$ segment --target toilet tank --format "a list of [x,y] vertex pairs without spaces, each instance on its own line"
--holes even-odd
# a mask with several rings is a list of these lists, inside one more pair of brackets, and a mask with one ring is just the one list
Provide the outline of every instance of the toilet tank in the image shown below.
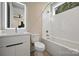
[[41,41],[40,40],[40,35],[38,34],[31,34],[31,39],[32,43],[37,42]]

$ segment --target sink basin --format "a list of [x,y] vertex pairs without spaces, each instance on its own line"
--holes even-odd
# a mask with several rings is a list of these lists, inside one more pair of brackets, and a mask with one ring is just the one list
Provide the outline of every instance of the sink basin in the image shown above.
[[27,32],[26,29],[22,28],[19,29],[19,28],[16,29],[14,28],[12,29],[0,30],[0,33],[22,33]]
[[31,34],[28,32],[24,29],[17,29],[17,31],[16,33],[14,29],[8,29],[6,30],[0,30],[0,37],[8,36],[12,36],[21,35]]
[[22,28],[19,29],[18,27],[16,32],[18,33],[22,33],[26,32],[26,29]]

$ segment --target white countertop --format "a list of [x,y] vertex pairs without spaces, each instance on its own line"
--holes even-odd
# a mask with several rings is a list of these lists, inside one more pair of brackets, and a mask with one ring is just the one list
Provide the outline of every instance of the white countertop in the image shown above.
[[14,32],[16,33],[0,33],[0,37],[11,36],[22,35],[30,35],[30,33],[28,32],[24,32],[18,33]]

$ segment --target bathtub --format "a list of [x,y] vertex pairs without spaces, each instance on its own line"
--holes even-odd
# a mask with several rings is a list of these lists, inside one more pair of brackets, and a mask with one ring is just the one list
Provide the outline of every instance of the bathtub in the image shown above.
[[79,56],[79,43],[78,42],[70,41],[66,39],[54,36],[49,37],[51,38],[42,38],[42,42],[46,45],[46,49],[51,56]]

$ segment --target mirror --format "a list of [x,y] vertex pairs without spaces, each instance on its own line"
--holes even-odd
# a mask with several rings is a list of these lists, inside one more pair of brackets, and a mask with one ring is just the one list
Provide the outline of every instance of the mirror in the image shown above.
[[26,5],[22,3],[14,2],[9,2],[5,3],[6,5],[5,4],[6,9],[5,7],[6,10],[5,11],[6,15],[5,20],[5,26],[6,24],[5,28],[26,28]]

